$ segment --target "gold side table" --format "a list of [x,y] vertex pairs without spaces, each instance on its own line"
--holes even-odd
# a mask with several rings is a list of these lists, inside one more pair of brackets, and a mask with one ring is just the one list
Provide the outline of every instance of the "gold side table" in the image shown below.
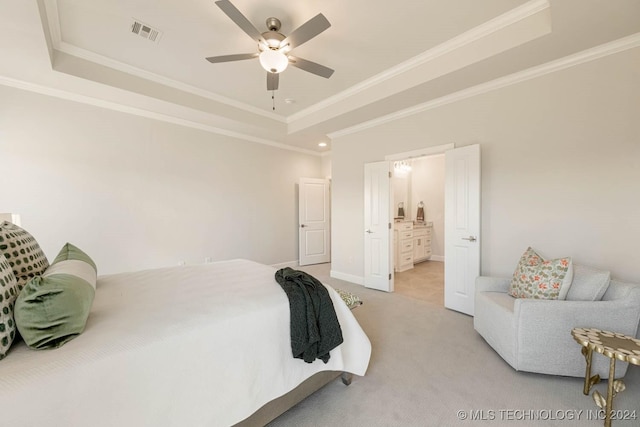
[[611,427],[611,416],[613,409],[613,397],[619,392],[624,391],[625,387],[623,380],[615,380],[615,365],[617,360],[640,366],[640,340],[626,335],[593,328],[574,328],[571,333],[574,339],[583,346],[582,352],[586,360],[586,369],[583,393],[587,396],[592,386],[600,381],[599,375],[591,376],[592,356],[594,350],[610,358],[610,365],[606,400],[598,391],[594,391],[593,396],[596,405],[605,411],[605,427]]

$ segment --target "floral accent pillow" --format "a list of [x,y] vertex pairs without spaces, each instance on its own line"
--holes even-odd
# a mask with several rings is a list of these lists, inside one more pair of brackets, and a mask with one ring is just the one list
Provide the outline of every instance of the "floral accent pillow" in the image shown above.
[[350,309],[352,309],[359,306],[363,304],[362,300],[357,296],[349,292],[338,289],[335,289],[345,303],[349,308]]
[[568,257],[551,260],[546,260],[529,247],[522,256],[516,268],[510,285],[509,294],[516,298],[548,299],[549,300],[564,300],[569,290],[573,277],[573,271],[572,260]]

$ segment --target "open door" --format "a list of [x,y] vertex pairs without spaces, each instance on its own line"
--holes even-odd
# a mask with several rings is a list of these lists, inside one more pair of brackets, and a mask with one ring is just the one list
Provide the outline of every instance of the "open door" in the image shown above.
[[300,178],[299,183],[299,265],[306,265],[331,262],[330,255],[330,181],[326,179]]
[[445,307],[457,311],[470,315],[474,315],[474,295],[475,279],[480,273],[480,147],[478,144],[446,151],[445,156],[445,284],[444,297]]
[[391,162],[383,161],[384,162],[366,163],[364,169],[364,287],[371,288],[388,292],[393,292],[393,266],[391,245],[392,241],[391,236],[392,231],[391,222],[392,214],[390,177],[391,179]]

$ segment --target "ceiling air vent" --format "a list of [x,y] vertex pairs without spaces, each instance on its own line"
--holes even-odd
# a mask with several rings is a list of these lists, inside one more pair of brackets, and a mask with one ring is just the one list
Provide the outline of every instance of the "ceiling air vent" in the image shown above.
[[134,19],[131,26],[131,32],[144,38],[154,42],[158,43],[161,36],[162,32],[136,19]]

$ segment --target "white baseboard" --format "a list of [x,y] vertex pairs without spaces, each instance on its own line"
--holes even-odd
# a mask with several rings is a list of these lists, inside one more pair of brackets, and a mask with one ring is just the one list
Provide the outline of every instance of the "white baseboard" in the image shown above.
[[288,267],[295,268],[299,266],[298,260],[294,260],[296,261],[283,262],[283,263],[274,264],[271,266],[278,269]]
[[445,261],[445,257],[440,255],[432,255],[430,259],[432,261],[444,262]]
[[364,283],[364,279],[363,277],[339,272],[331,269],[330,273],[330,277],[342,280],[356,284],[361,285],[365,284]]

